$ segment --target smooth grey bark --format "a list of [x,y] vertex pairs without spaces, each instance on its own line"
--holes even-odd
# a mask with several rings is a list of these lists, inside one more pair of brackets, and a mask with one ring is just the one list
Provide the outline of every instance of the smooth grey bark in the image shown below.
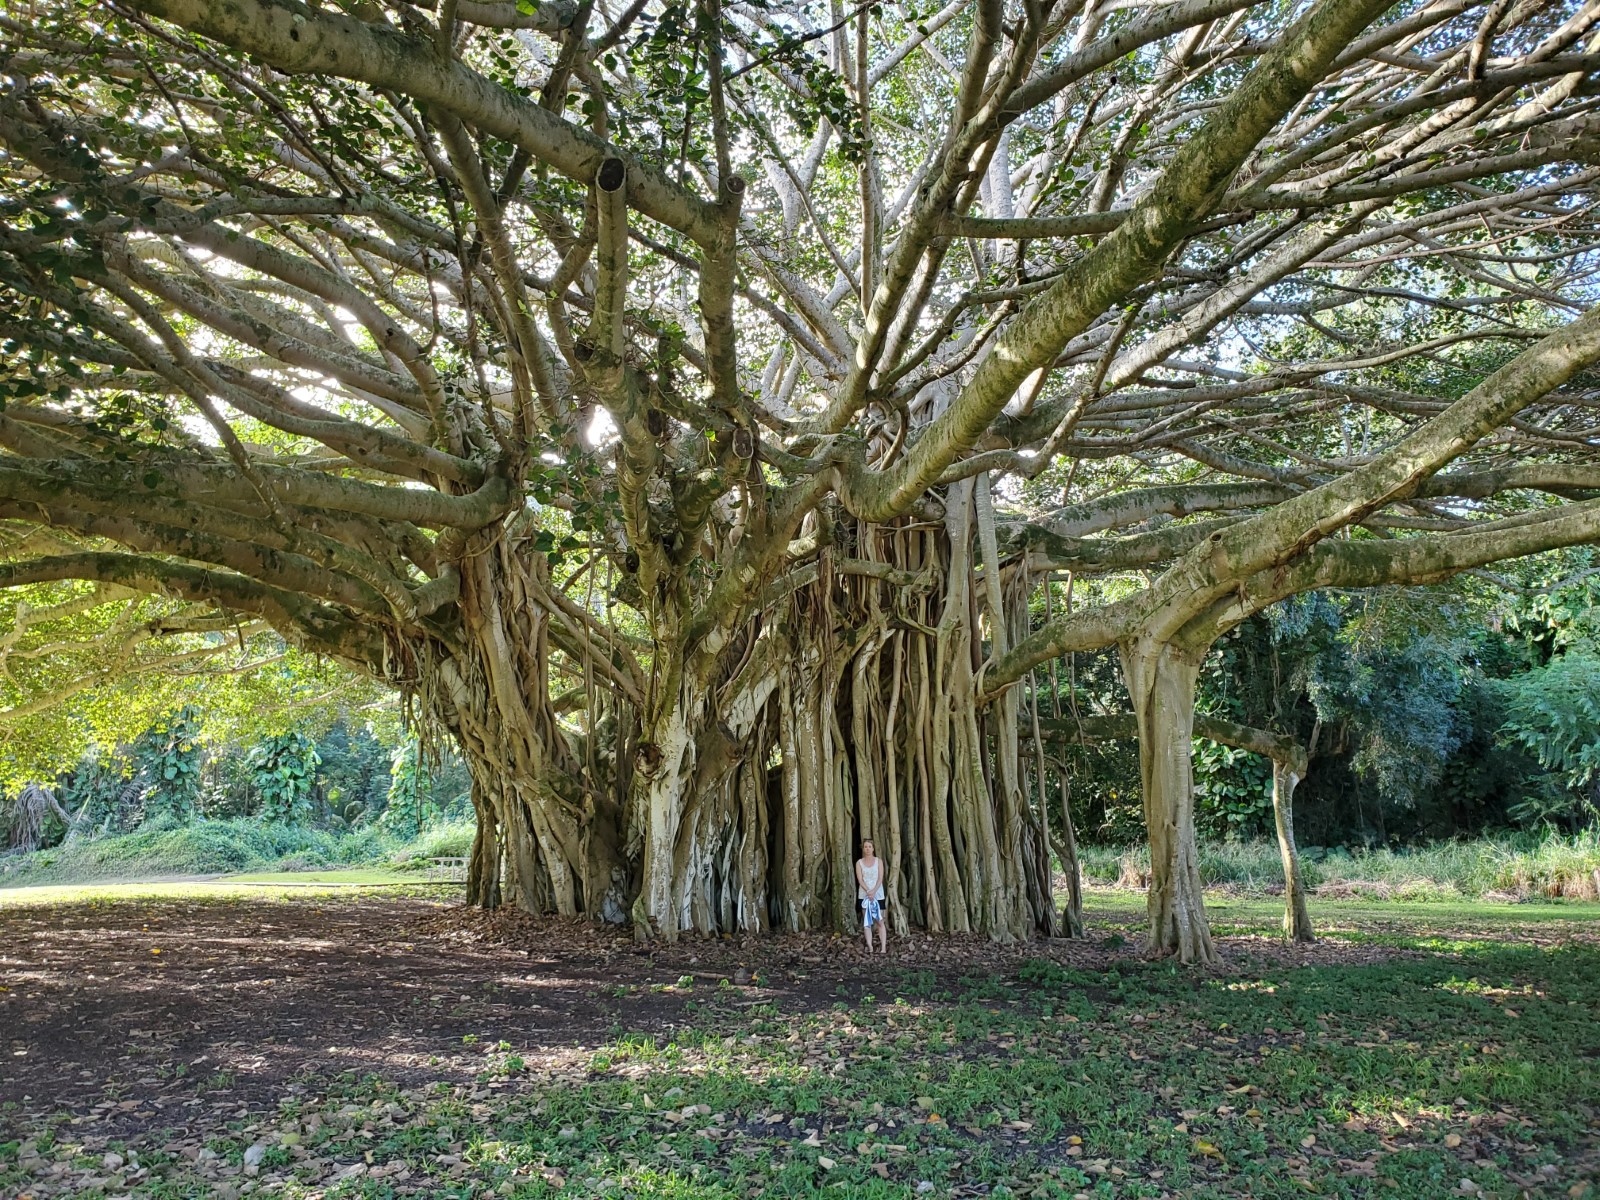
[[1175,955],[1185,964],[1212,964],[1218,959],[1204,910],[1194,812],[1192,745],[1195,694],[1200,660],[1175,645],[1132,639],[1118,646],[1138,728],[1144,812],[1150,847],[1151,869],[1148,897],[1147,952],[1157,956]]
[[1312,943],[1316,941],[1308,910],[1293,826],[1293,795],[1301,776],[1289,762],[1273,758],[1273,802],[1276,832],[1285,881],[1285,915],[1283,925],[1286,938],[1297,943]]
[[1070,796],[1069,785],[1064,775],[1060,779],[1061,797],[1062,831],[1060,854],[1067,881],[1067,895],[1061,915],[1063,934],[1071,939],[1084,937],[1084,927],[1082,903],[1082,874],[1074,823],[1070,809]]
[[[1272,764],[1275,831],[1284,871],[1286,912],[1283,928],[1292,941],[1314,941],[1293,829],[1292,805],[1295,788],[1305,778],[1308,768],[1308,751],[1293,738],[1264,729],[1250,727],[1207,714],[1195,714],[1191,730],[1195,736],[1260,755]],[[1057,719],[1043,724],[1034,734],[1072,742],[1137,738],[1140,729],[1134,714],[1090,715],[1075,720]]]

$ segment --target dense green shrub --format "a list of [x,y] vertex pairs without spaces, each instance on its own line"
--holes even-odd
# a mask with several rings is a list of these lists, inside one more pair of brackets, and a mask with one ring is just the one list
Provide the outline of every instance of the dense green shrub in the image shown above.
[[476,833],[474,821],[458,819],[437,825],[424,831],[395,854],[396,862],[413,861],[420,862],[430,858],[465,857],[470,853]]
[[318,779],[324,803],[330,815],[350,824],[374,820],[383,812],[389,788],[391,751],[369,729],[339,720],[318,741],[316,749],[320,759]]
[[427,773],[421,761],[420,747],[414,739],[407,739],[394,749],[386,807],[382,818],[384,827],[397,836],[414,837],[431,823],[429,817],[437,818],[437,812],[432,808]]
[[143,796],[143,817],[144,821],[161,820],[169,824],[182,824],[195,814],[200,793],[203,753],[196,736],[196,720],[192,710],[185,708],[170,719],[164,727],[157,727],[146,734],[137,750],[138,772],[150,780]]
[[1272,769],[1269,761],[1255,754],[1196,738],[1193,753],[1197,828],[1202,837],[1239,839],[1263,836],[1273,828]]
[[417,739],[409,738],[398,745],[393,754],[388,795],[381,821],[385,829],[398,838],[410,839],[438,825],[459,822],[471,816],[469,783],[459,759],[448,755],[432,763]]
[[401,865],[437,857],[462,857],[469,853],[475,829],[469,821],[442,824],[412,841],[395,838],[372,824],[351,830],[325,829],[245,818],[219,820],[197,820],[179,827],[145,826],[131,833],[83,839],[30,854],[0,856],[0,886],[222,874],[274,870],[312,870],[353,866]]

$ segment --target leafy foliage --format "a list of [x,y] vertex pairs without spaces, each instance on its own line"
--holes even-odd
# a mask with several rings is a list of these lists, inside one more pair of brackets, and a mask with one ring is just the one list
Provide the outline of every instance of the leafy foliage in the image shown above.
[[390,749],[368,728],[340,720],[316,743],[320,761],[319,782],[329,814],[352,825],[368,821],[383,811],[390,787]]
[[174,824],[184,823],[195,814],[201,786],[202,751],[196,736],[197,724],[193,708],[184,708],[164,727],[146,733],[142,769],[154,779],[144,799],[144,819],[160,818]]
[[1193,761],[1197,822],[1203,835],[1211,837],[1244,838],[1263,835],[1271,828],[1273,818],[1272,795],[1272,771],[1269,762],[1250,752],[1197,739],[1194,746]]
[[199,821],[178,828],[147,826],[126,834],[86,839],[0,860],[0,883],[13,886],[263,871],[299,871],[348,866],[374,866],[411,859],[463,853],[462,844],[471,840],[471,826],[443,824],[415,843],[393,837],[374,825],[352,830],[270,822],[254,817]]
[[[1499,829],[1553,825],[1570,831],[1596,819],[1595,796],[1600,780],[1600,698],[1591,551],[1582,550],[1527,565],[1529,581],[1553,578],[1557,584],[1514,597],[1467,587],[1351,594],[1308,594],[1282,603],[1241,625],[1215,645],[1200,679],[1199,709],[1239,723],[1289,734],[1312,752],[1311,771],[1296,792],[1296,824],[1306,845],[1410,843]],[[1209,839],[1246,839],[1271,835],[1271,772],[1264,758],[1196,739],[1193,758],[1197,825]],[[1140,840],[1138,770],[1131,746],[1105,745],[1067,747],[1078,827],[1089,841],[1118,846]],[[1119,711],[1126,703],[1110,655],[1078,654],[1073,667],[1079,703],[1092,711]]]
[[1528,824],[1548,823],[1571,826],[1600,816],[1597,798],[1600,793],[1600,657],[1587,648],[1553,658],[1547,665],[1501,683],[1507,702],[1505,738],[1524,748],[1560,780],[1560,788],[1526,796],[1512,812]]
[[[327,728],[348,711],[379,703],[393,711],[392,696],[382,686],[316,656],[301,654],[272,632],[259,630],[175,636],[157,645],[145,635],[150,624],[160,624],[168,610],[156,600],[134,597],[107,598],[107,590],[73,584],[0,589],[0,661],[0,716],[5,734],[0,752],[0,788],[75,771],[86,757],[106,747],[130,746],[183,715],[185,728],[173,744],[248,742],[305,721],[308,704],[320,716],[311,725]],[[162,783],[181,785],[160,803],[195,804],[184,770],[168,780],[164,765],[156,774]]]
[[394,747],[387,803],[381,820],[385,829],[395,836],[411,839],[440,824],[465,818],[471,812],[464,769],[459,760],[451,759],[440,765],[444,769],[430,768],[429,758],[416,738],[407,738]]
[[1305,666],[1304,678],[1307,695],[1324,723],[1345,723],[1360,742],[1351,763],[1357,773],[1372,776],[1382,799],[1399,810],[1413,809],[1426,789],[1440,779],[1446,762],[1461,740],[1454,709],[1462,688],[1458,648],[1437,638],[1423,637],[1402,644],[1356,639],[1346,643],[1344,654],[1322,654]]
[[[37,823],[40,843],[50,847],[65,837],[86,842],[131,833],[158,833],[252,818],[273,828],[312,825],[336,834],[382,822],[386,839],[408,839],[428,830],[445,828],[470,816],[467,775],[460,759],[449,752],[423,762],[415,752],[415,740],[406,740],[394,751],[385,740],[399,727],[392,714],[377,710],[364,725],[342,716],[317,737],[315,724],[289,730],[249,744],[201,742],[198,732],[202,727],[193,710],[183,710],[119,747],[93,747],[70,770],[48,780],[69,820],[66,825],[50,810]],[[10,802],[0,795],[0,830],[21,824],[22,791]],[[386,808],[391,789],[410,798],[391,818]],[[391,758],[404,762],[404,780],[397,785],[391,774]],[[204,854],[192,870],[206,871]]]
[[250,751],[249,761],[253,769],[252,783],[260,798],[259,814],[267,821],[293,825],[302,823],[311,815],[313,791],[320,759],[314,744],[299,731],[291,731],[268,739]]

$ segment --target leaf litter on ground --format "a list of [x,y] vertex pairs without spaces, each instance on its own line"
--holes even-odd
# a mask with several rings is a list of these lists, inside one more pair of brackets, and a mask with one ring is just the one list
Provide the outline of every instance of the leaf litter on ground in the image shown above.
[[[591,926],[370,897],[339,904],[117,906],[8,914],[0,925],[1,999],[0,1194],[39,1196],[620,1196],[989,1195],[1040,1196],[1567,1195],[1596,1176],[1600,914],[1574,908],[1568,936],[1533,948],[1463,925],[1448,951],[1432,947],[1440,929],[1391,921],[1379,940],[1333,937],[1310,949],[1287,948],[1256,927],[1225,935],[1224,967],[1199,973],[1143,961],[1101,936],[1123,913],[1085,942],[1002,946],[966,939],[913,939],[874,959],[848,939],[772,936],[646,946]],[[162,937],[164,966],[148,963],[152,935]]]

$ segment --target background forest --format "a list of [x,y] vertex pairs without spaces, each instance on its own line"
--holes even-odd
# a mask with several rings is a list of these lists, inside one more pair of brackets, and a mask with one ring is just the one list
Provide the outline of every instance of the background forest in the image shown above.
[[149,727],[128,743],[88,746],[72,770],[8,789],[0,823],[0,882],[212,873],[271,867],[282,870],[463,855],[471,841],[469,783],[459,757],[400,731],[391,710],[364,721],[351,714],[246,738],[207,740],[192,705]]
[[[1515,603],[1491,602],[1473,586],[1298,597],[1247,621],[1220,642],[1201,675],[1199,711],[1293,736],[1311,752],[1311,770],[1296,794],[1296,829],[1306,846],[1398,846],[1506,830],[1577,832],[1595,822],[1600,721],[1600,661],[1596,657],[1596,581],[1587,575],[1562,587],[1527,589]],[[1195,740],[1196,815],[1203,837],[1210,840],[1264,838],[1272,829],[1271,764],[1256,754]],[[1122,845],[1137,840],[1141,827],[1137,747],[1127,741],[1069,748],[1079,826],[1088,841]],[[1077,691],[1099,710],[1115,711],[1121,685],[1113,655],[1074,655]]]

